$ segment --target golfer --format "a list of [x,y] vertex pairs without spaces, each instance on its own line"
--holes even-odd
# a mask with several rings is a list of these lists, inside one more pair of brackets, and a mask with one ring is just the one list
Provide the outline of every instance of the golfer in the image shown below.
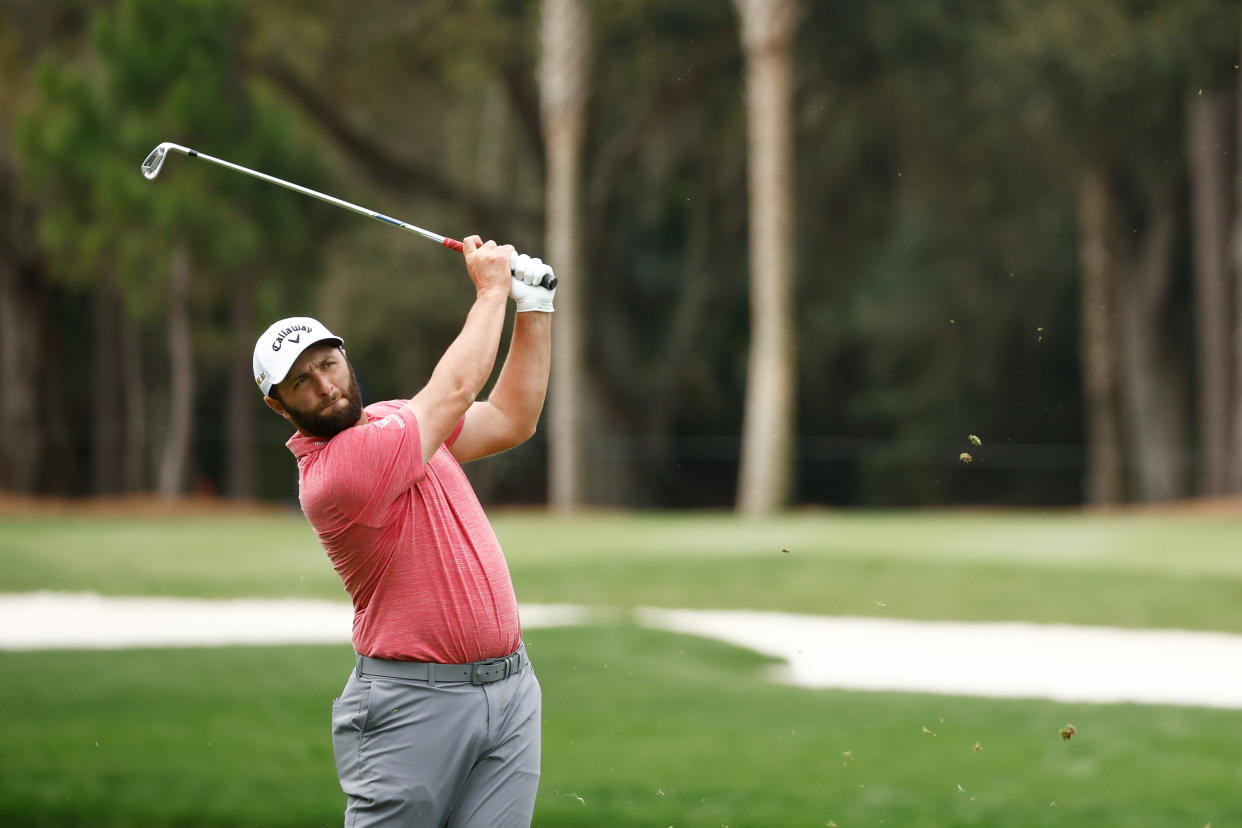
[[[268,405],[298,429],[287,445],[298,460],[300,503],[353,602],[356,665],[333,708],[332,737],[340,784],[347,797],[345,826],[529,826],[540,773],[541,691],[522,643],[517,601],[500,544],[459,464],[519,445],[534,433],[544,402],[549,373],[553,291],[539,285],[549,266],[474,235],[464,240],[465,265],[477,293],[460,333],[441,357],[426,385],[410,399],[364,405],[342,341],[315,319],[297,316],[274,323],[256,342],[253,373]],[[475,400],[494,368],[509,296],[517,309],[508,355],[488,400]]]

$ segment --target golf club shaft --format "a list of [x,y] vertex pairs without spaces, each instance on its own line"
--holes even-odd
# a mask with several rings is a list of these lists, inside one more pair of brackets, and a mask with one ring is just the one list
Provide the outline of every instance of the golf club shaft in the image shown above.
[[[163,143],[152,152],[141,167],[146,178],[155,178],[162,166],[166,151],[175,150],[193,158],[197,158],[280,186],[322,201],[412,232],[458,252],[464,251],[462,241],[449,238],[335,197],[313,190],[304,186],[172,143]],[[550,290],[556,286],[555,276],[546,276],[541,285]]]

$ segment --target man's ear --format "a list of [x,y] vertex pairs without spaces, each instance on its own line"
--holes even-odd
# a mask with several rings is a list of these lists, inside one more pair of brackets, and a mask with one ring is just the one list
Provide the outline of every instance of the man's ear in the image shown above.
[[292,423],[292,419],[281,403],[276,399],[269,395],[264,397],[265,404],[275,412],[287,420]]

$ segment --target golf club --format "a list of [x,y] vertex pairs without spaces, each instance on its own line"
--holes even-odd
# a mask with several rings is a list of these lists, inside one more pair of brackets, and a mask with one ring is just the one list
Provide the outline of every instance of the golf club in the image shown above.
[[[148,179],[156,179],[170,151],[180,152],[192,158],[198,158],[269,182],[368,217],[373,218],[417,234],[458,252],[463,250],[462,242],[446,237],[354,204],[291,182],[226,161],[171,142],[163,142],[153,149],[141,165],[143,175]],[[541,282],[541,286],[549,290],[556,288],[557,278],[549,273]]]

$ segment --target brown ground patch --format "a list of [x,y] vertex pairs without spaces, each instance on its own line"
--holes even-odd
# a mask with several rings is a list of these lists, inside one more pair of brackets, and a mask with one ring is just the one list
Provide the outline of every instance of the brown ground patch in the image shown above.
[[[150,494],[74,498],[26,496],[0,491],[0,517],[62,515],[116,516],[122,517],[227,515],[253,515],[286,513],[297,506],[270,501],[240,500],[201,495],[169,499]],[[1081,512],[1096,515],[1139,515],[1143,514],[1217,518],[1242,516],[1242,495],[1194,499],[1168,502],[1125,504],[1104,507],[1081,506]],[[1007,507],[962,507],[963,512],[979,511],[990,512]],[[543,506],[530,505],[504,508],[541,511]],[[1055,511],[1073,512],[1075,507],[1062,508]],[[625,511],[611,508],[604,511]]]
[[53,515],[87,515],[95,517],[165,517],[219,515],[250,515],[286,513],[290,510],[288,505],[264,501],[237,500],[205,496],[174,498],[164,498],[154,495],[130,495],[107,497],[64,498],[56,497],[36,497],[0,492],[0,517],[44,516]]
[[1108,507],[1087,507],[1086,512],[1093,514],[1142,514],[1202,517],[1233,517],[1242,516],[1242,496],[1235,496],[1200,498],[1176,501],[1147,503],[1125,504]]

